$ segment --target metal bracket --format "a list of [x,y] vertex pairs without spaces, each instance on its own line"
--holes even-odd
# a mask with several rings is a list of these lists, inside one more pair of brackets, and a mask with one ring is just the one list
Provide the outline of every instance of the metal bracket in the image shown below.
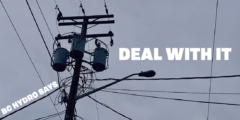
[[90,53],[92,52],[83,51],[86,53],[92,56],[94,55],[94,52]]

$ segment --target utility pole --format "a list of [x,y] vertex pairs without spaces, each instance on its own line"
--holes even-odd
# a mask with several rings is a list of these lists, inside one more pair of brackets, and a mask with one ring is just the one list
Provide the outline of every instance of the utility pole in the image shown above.
[[[71,86],[68,99],[65,95],[65,97],[63,101],[67,103],[67,107],[64,120],[73,120],[74,116],[75,105],[77,101],[78,100],[84,97],[115,84],[124,80],[134,75],[137,75],[145,77],[152,77],[156,74],[153,70],[132,74],[121,79],[108,84],[91,91],[87,92],[84,93],[78,96],[77,95],[78,91],[79,79],[82,66],[82,62],[84,62],[90,64],[94,70],[100,72],[106,69],[106,61],[108,54],[109,54],[107,50],[101,47],[100,43],[97,43],[98,40],[96,39],[95,43],[97,47],[94,51],[95,52],[89,52],[85,51],[86,38],[110,37],[114,35],[113,34],[110,30],[108,33],[102,34],[87,34],[88,24],[93,24],[94,25],[88,28],[101,24],[105,24],[114,23],[114,20],[102,21],[97,21],[98,19],[105,18],[111,18],[115,16],[111,15],[103,15],[83,16],[63,17],[61,12],[59,12],[59,14],[57,18],[58,21],[63,20],[70,20],[75,22],[63,22],[58,24],[59,26],[78,25],[82,25],[81,32],[81,34],[79,34],[75,33],[71,35],[67,35],[63,36],[59,34],[55,39],[56,40],[54,43],[59,40],[66,39],[68,39],[69,43],[72,43],[70,54],[67,49],[61,47],[60,43],[58,41],[58,47],[54,52],[54,59],[52,63],[52,66],[55,71],[59,72],[63,72],[66,68],[66,66],[75,66],[74,69],[74,74],[73,74]],[[83,60],[84,53],[91,54],[89,55],[93,56],[93,61],[88,62],[88,61]],[[69,56],[76,60],[68,62]],[[81,22],[79,22],[75,20],[77,19],[84,20]],[[113,44],[112,38],[111,40],[110,44]],[[75,62],[75,65],[72,64]],[[91,21],[89,20],[94,19]]]
[[[82,64],[82,58],[78,59],[80,60],[76,60],[74,71],[73,78],[72,77],[72,82],[70,90],[69,97],[67,104],[67,108],[65,116],[65,120],[72,120],[74,116],[73,117],[74,113],[75,105],[76,104],[75,97],[77,93],[77,90],[79,81],[79,77]],[[80,41],[83,40],[85,41],[86,37],[87,29],[87,24],[88,20],[86,17],[83,21],[81,33]]]
[[[103,34],[93,34],[87,35],[88,24],[95,24],[93,25],[103,24],[114,23],[114,20],[102,21],[97,21],[98,19],[105,18],[111,18],[115,16],[111,15],[103,15],[83,16],[64,17],[60,14],[57,19],[58,21],[63,20],[71,20],[75,22],[67,22],[59,23],[59,26],[76,25],[82,25],[81,31],[81,35],[77,34],[65,36],[57,35],[59,36],[55,37],[56,40],[67,39],[73,39],[72,47],[71,49],[70,56],[75,59],[75,67],[70,90],[69,94],[69,98],[67,100],[67,109],[65,115],[65,120],[73,120],[74,116],[75,105],[77,100],[76,100],[78,88],[80,72],[81,70],[82,62],[85,62],[91,65],[94,65],[93,61],[87,62],[83,60],[84,52],[89,54],[92,55],[95,57],[99,57],[100,54],[100,58],[96,58],[96,59],[104,59],[106,56],[102,58],[101,57],[101,54],[97,53],[94,50],[94,53],[90,53],[85,51],[84,49],[85,49],[86,38],[108,37],[112,37],[114,35],[113,34],[110,30],[109,33]],[[67,50],[62,48],[58,48],[56,51],[53,63],[53,69],[59,72],[63,72],[68,64],[67,62],[68,56],[68,52]],[[99,63],[97,63],[95,68],[97,67],[96,71],[100,70],[101,71],[105,70],[105,67],[99,66],[98,67]],[[75,18],[76,19],[81,19],[84,21],[82,22],[76,22]],[[76,45],[78,47],[76,51],[75,49]],[[90,19],[94,19],[93,20],[89,22]],[[100,60],[100,64],[101,62],[103,60]],[[92,54],[97,54],[99,55],[95,55]],[[102,64],[105,65],[105,63]]]

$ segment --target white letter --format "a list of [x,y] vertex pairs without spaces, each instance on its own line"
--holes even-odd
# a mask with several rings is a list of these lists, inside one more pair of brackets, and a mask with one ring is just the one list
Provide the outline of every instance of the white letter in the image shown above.
[[21,99],[17,101],[19,104],[20,105],[22,105],[22,100]]
[[184,48],[180,48],[180,50],[178,53],[178,48],[172,48],[172,52],[171,53],[171,48],[166,48],[167,56],[168,56],[168,60],[174,60],[175,56],[176,58],[176,60],[181,60],[182,59],[182,55],[184,50]]
[[3,114],[3,115],[7,113],[7,112],[6,108],[2,108],[1,110]]
[[39,89],[38,91],[40,95],[44,94],[44,93],[43,89]]
[[37,98],[38,96],[37,92],[33,92],[32,94],[33,98]]
[[207,57],[207,60],[211,60],[212,54],[211,48],[207,48],[207,52],[205,52],[205,48],[201,48],[201,60],[205,60],[205,57]]
[[7,108],[7,112],[8,110],[9,112],[13,110],[12,109],[10,105],[9,105],[5,108]]
[[154,60],[153,59],[151,52],[149,48],[144,48],[144,50],[142,54],[141,60],[146,60],[146,59],[150,60]]
[[[128,60],[130,57],[130,52],[128,48],[119,48],[119,60]],[[124,55],[125,52],[125,57]]]
[[28,101],[29,100],[25,97],[23,98],[22,99],[22,100],[25,105]]
[[52,87],[52,84],[48,84],[50,85],[46,85],[50,88],[51,91]]
[[229,60],[229,52],[233,51],[232,50],[231,48],[222,48],[222,52],[224,52],[224,60]]
[[17,103],[17,102],[13,103],[12,104],[12,105],[14,108],[15,109],[19,107]]
[[58,85],[55,81],[53,82],[52,83],[52,84],[54,88],[58,87]]
[[158,48],[154,48],[154,60],[162,60],[162,56],[158,56]]
[[27,96],[29,102],[30,101],[33,99],[33,98],[31,94]]
[[215,49],[217,50],[216,54],[216,58],[217,60],[221,60],[221,48],[220,48]]
[[193,52],[193,60],[197,60],[197,54],[200,50],[200,48],[190,48],[190,52]]
[[44,92],[46,93],[47,91],[51,91],[46,87],[44,87]]
[[189,48],[185,48],[185,60],[189,60]]
[[140,60],[139,54],[140,48],[132,48],[131,51],[131,59],[134,60]]

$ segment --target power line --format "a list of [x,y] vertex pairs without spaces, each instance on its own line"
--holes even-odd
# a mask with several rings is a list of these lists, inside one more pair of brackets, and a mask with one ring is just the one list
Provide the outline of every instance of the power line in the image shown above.
[[54,0],[56,5],[57,5],[57,4],[56,0]]
[[52,118],[58,116],[59,113],[61,115],[65,113],[65,109],[64,111],[57,113],[44,117],[42,117],[34,120],[44,120]]
[[[37,0],[36,1],[36,2],[38,6],[44,20],[46,25],[47,25],[49,31],[52,37],[53,41],[55,41],[54,37],[53,36],[49,26],[45,18],[41,8]],[[56,44],[57,46],[58,42],[58,40]],[[69,73],[71,74],[70,70]],[[56,2],[56,1],[55,0],[55,2]],[[50,55],[50,57],[51,57],[51,56]],[[58,73],[58,72],[57,71],[57,73]]]
[[[227,78],[240,77],[240,75],[229,75],[225,76],[212,76],[198,77],[187,77],[173,78],[156,78],[142,79],[137,78],[127,79],[124,81],[129,80],[184,80],[199,79],[208,79],[212,78],[210,79],[217,78]],[[115,80],[119,80],[121,79],[113,78],[108,78],[104,79],[87,79],[90,80],[102,81]]]
[[[96,107],[98,119],[99,120],[99,112],[97,102],[96,103]],[[94,96],[95,94],[95,98],[97,101],[97,97],[95,92]],[[93,76],[91,73],[91,78],[92,80]],[[93,82],[93,87],[95,87],[94,83]]]
[[231,103],[227,103],[215,102],[202,101],[196,100],[188,100],[184,99],[172,98],[160,97],[154,96],[144,95],[129,93],[117,92],[111,91],[101,90],[102,92],[106,92],[120,94],[129,95],[143,97],[153,98],[160,99],[174,100],[179,101],[191,102],[200,103],[214,104],[227,105],[236,106],[240,106],[240,104]]
[[52,37],[52,38],[54,42],[54,38],[48,24],[45,18],[40,6],[37,0],[36,1],[36,2],[38,6],[44,20],[46,25],[47,25],[49,31]]
[[[39,73],[36,68],[36,67],[33,62],[24,44],[20,37],[20,36],[17,31],[8,13],[5,7],[4,8],[4,3],[3,5],[2,1],[0,1],[9,19],[18,37],[21,43],[24,48],[25,52],[27,53],[28,57],[30,60],[35,70],[43,85],[45,86],[42,79],[41,78]],[[51,100],[52,101],[51,97],[49,95],[49,97]],[[2,118],[4,118],[8,116],[8,115],[4,117]],[[53,105],[55,108],[55,109],[57,108]],[[10,113],[9,115],[11,115]]]
[[10,116],[16,113],[17,112],[22,110],[33,104],[34,104],[39,101],[47,97],[48,96],[49,96],[53,93],[60,89],[62,87],[60,87],[51,92],[39,99],[34,101],[34,102],[31,103],[13,112],[1,118],[0,119],[1,120],[8,117],[9,116]]
[[[142,92],[147,92],[162,93],[173,93],[188,94],[208,94],[210,93],[205,92],[189,92],[175,91],[163,91],[149,90],[141,90],[137,89],[139,90],[135,89],[123,89],[109,88],[104,88],[107,90],[114,90],[127,91]],[[214,94],[219,95],[217,94],[224,95],[240,95],[240,93],[211,93],[210,94]]]
[[39,27],[37,22],[34,16],[30,6],[27,0],[26,0],[28,7],[34,20],[40,34],[46,48],[49,55],[51,59],[51,61],[53,61],[49,50],[46,43],[44,38]]
[[[38,25],[32,11],[30,6],[27,0],[26,1],[26,2],[30,11],[33,18],[37,27],[40,34],[44,43],[50,57],[51,62],[53,62],[50,52],[47,46],[42,34]],[[50,99],[54,107],[57,112],[58,113],[59,113],[57,109],[54,105],[54,103],[51,97],[49,96]],[[41,78],[39,74],[39,77],[41,80],[44,87],[46,85],[44,84],[42,79]],[[60,119],[62,120],[61,116],[58,114]]]
[[132,119],[118,112],[107,105],[98,101],[90,96],[88,96],[88,97],[101,105],[109,109],[122,116],[130,120],[132,120]]
[[[215,23],[214,31],[213,44],[212,50],[213,48],[212,53],[211,69],[211,75],[212,77],[213,65],[213,60],[214,52],[215,44],[216,32],[217,18],[218,4],[218,0],[217,0],[216,7]],[[212,79],[213,78],[210,78],[209,91],[208,101],[210,102],[211,98],[211,94],[209,93],[211,93]],[[209,113],[210,105],[208,102],[207,120],[209,119]]]

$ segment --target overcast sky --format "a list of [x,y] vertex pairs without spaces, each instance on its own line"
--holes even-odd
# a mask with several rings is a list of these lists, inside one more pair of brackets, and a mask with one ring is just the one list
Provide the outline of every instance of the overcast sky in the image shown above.
[[[110,47],[109,60],[109,69],[95,75],[99,78],[121,78],[133,73],[152,69],[157,73],[155,78],[172,77],[181,77],[210,76],[211,70],[211,61],[193,61],[191,57],[189,61],[168,61],[165,48],[212,48],[213,44],[216,4],[216,0],[111,0],[106,0],[110,15],[114,14],[115,24],[111,25],[111,29],[114,34],[114,46]],[[0,8],[0,61],[0,97],[1,95],[0,109],[3,108],[43,87],[43,86],[15,32],[2,6]],[[119,112],[135,120],[207,120],[207,104],[155,99],[101,92],[96,94],[98,100],[108,105]],[[46,85],[58,80],[57,75],[50,65],[50,58],[29,10],[25,0],[2,0],[15,26],[41,77]],[[215,48],[233,48],[228,61],[216,61],[214,55],[213,68],[213,76],[239,74],[240,66],[239,62],[240,28],[240,0],[219,0]],[[154,81],[124,81],[110,87],[131,89],[154,90],[183,91],[190,92],[208,92],[210,81],[209,79],[203,80],[198,79],[194,80]],[[31,120],[56,113],[49,96],[33,105],[5,119],[8,120]],[[163,56],[163,61],[119,61],[119,48],[150,48],[153,54],[153,48],[159,48],[159,54]],[[54,0],[38,0],[44,15],[54,36],[57,36],[59,30],[61,34],[73,31],[73,27],[60,26],[56,27],[56,17],[55,4]],[[236,120],[240,119],[240,106],[214,105],[210,105],[209,120]],[[212,79],[212,92],[229,92],[240,93],[240,83],[239,78]],[[83,98],[77,102],[76,107],[78,115],[88,120],[98,120],[96,107],[96,103],[88,98]],[[35,0],[28,1],[36,18],[51,53],[53,41]],[[56,0],[57,3],[64,16],[77,16],[79,13],[79,0]],[[104,4],[104,0],[81,0],[87,15],[98,15],[105,14]],[[152,95],[154,96],[208,101],[208,95],[173,94],[167,93],[139,93],[137,94]],[[125,118],[98,104],[99,116],[99,120],[124,120]],[[239,103],[240,95],[211,95],[211,101],[218,102],[235,103]],[[109,30],[109,25],[99,25],[89,30],[88,34],[107,33]],[[109,82],[95,82],[95,86],[99,87]],[[60,73],[62,78],[70,76],[67,71]],[[90,49],[86,45],[86,50],[95,48],[94,42],[90,42]],[[108,44],[110,44],[110,38],[99,38]],[[64,106],[58,105],[57,108],[59,112],[65,110]],[[70,46],[66,42],[62,42],[63,46],[69,50]],[[75,28],[75,32],[81,32],[79,28]],[[58,116],[50,120],[59,120]],[[50,95],[54,99],[56,94]],[[5,116],[0,113],[0,117]],[[81,11],[79,15],[83,15]]]

